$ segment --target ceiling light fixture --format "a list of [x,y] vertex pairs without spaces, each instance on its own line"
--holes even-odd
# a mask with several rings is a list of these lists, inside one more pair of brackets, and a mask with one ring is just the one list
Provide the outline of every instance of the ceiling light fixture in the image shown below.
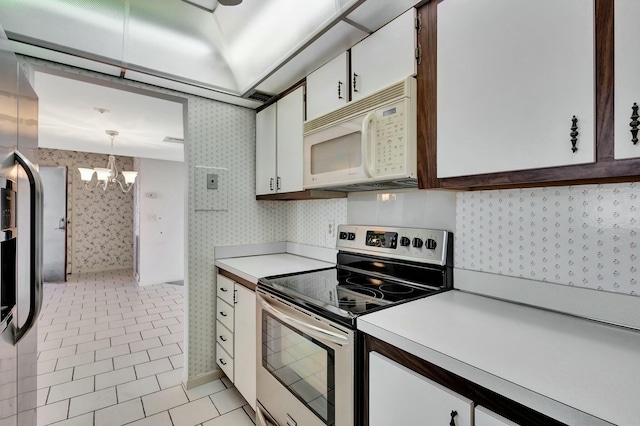
[[181,0],[187,3],[209,12],[213,13],[218,5],[219,4],[225,6],[235,6],[240,4],[243,0]]
[[[105,192],[109,183],[117,183],[119,186],[122,192],[126,193],[130,191],[134,184],[138,173],[134,171],[122,171],[125,184],[123,185],[121,181],[117,179],[118,175],[115,158],[113,154],[113,145],[114,139],[120,132],[113,130],[106,130],[105,133],[111,137],[111,154],[106,168],[78,168],[81,176],[81,180],[86,183],[84,184],[85,189],[92,191],[100,186]],[[97,176],[97,182],[91,189],[88,184],[92,179],[95,172]]]

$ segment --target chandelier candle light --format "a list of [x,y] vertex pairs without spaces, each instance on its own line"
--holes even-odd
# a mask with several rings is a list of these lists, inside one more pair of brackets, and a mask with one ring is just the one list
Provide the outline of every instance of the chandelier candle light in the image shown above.
[[[78,168],[81,175],[81,179],[85,184],[85,189],[92,191],[99,186],[105,191],[106,191],[108,184],[112,182],[117,183],[122,191],[126,193],[130,191],[134,184],[137,174],[135,171],[121,171],[125,182],[124,186],[121,181],[117,179],[118,173],[116,165],[115,156],[111,154],[106,168]],[[105,133],[111,137],[111,151],[113,154],[113,145],[114,139],[120,132],[113,130],[106,130]],[[92,179],[95,172],[97,176],[97,181],[93,188],[89,188],[88,184]]]

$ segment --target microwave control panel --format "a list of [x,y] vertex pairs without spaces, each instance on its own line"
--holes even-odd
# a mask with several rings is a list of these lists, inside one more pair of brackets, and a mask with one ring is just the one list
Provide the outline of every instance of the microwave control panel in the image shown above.
[[410,133],[406,128],[407,124],[405,102],[397,102],[375,111],[375,157],[374,172],[376,176],[396,175],[403,174],[407,172],[406,168],[407,138]]

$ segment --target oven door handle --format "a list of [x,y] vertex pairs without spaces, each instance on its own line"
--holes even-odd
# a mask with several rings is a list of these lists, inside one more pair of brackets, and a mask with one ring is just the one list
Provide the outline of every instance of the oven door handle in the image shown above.
[[327,340],[344,346],[349,345],[350,342],[348,338],[334,332],[305,322],[290,316],[282,312],[273,306],[257,293],[258,300],[264,309],[282,321],[290,325],[301,329],[308,334],[321,340]]
[[259,403],[257,404],[256,405],[256,416],[259,423],[259,426],[278,426],[278,424],[271,417],[262,407]]

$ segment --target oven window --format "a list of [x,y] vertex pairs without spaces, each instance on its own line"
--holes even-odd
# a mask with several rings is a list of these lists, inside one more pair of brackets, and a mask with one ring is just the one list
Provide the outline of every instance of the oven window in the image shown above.
[[311,146],[311,155],[310,170],[312,175],[346,170],[361,166],[362,162],[361,139],[361,132],[355,132],[323,142],[315,144]]
[[270,314],[263,311],[262,322],[262,366],[295,396],[321,419],[326,425],[333,425],[335,417],[335,376],[334,351],[311,337],[281,322]]

